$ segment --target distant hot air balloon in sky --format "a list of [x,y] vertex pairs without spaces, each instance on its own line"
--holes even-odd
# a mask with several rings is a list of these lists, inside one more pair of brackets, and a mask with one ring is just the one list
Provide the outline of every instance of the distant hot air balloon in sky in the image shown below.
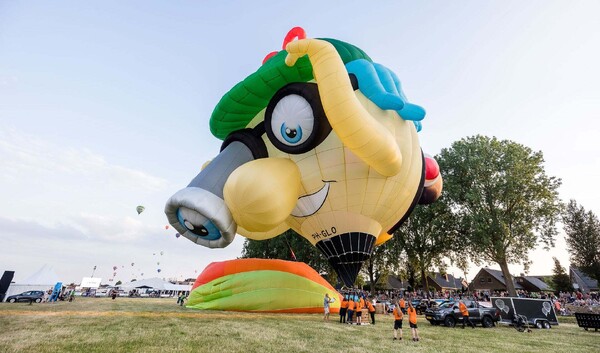
[[161,257],[164,253],[163,251],[160,251],[160,252]]
[[169,225],[165,225],[165,229],[169,229]]
[[131,264],[132,268],[134,265],[133,261]]
[[161,269],[157,269],[157,272],[160,273],[161,271]]
[[144,273],[141,273],[141,276],[144,276]]
[[178,238],[182,235],[178,233],[177,233],[175,234],[176,238]]
[[118,267],[117,266],[113,266],[113,270],[116,271]]
[[157,262],[157,265],[160,265],[160,262]]
[[138,215],[142,213],[145,209],[145,207],[141,205],[140,205],[136,207],[136,212],[137,210]]

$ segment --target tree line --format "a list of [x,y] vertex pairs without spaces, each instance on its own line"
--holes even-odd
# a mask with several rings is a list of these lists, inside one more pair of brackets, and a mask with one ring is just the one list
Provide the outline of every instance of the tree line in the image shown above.
[[[542,152],[512,141],[478,135],[458,140],[435,156],[444,179],[444,189],[439,200],[430,205],[419,205],[389,241],[375,248],[371,257],[363,266],[357,285],[362,285],[365,279],[375,285],[392,274],[407,280],[411,286],[428,288],[427,275],[434,267],[443,272],[451,264],[466,272],[469,262],[478,265],[495,263],[501,267],[510,295],[517,295],[508,264],[521,264],[527,269],[531,262],[527,254],[540,244],[547,249],[554,246],[558,233],[557,223],[562,222],[571,262],[590,277],[600,281],[600,223],[593,211],[587,211],[574,200],[564,204],[557,195],[562,180],[546,174]],[[304,238],[289,230],[281,236],[262,241],[245,240],[242,257],[274,258],[305,262],[335,284],[337,280],[325,257]],[[558,260],[554,258],[554,288],[568,290],[570,285]]]

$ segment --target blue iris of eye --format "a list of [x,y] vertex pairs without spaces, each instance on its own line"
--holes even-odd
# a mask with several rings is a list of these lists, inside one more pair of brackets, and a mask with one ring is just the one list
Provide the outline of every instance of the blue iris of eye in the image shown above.
[[296,143],[300,141],[302,137],[302,127],[298,126],[294,128],[287,127],[286,123],[282,123],[280,131],[282,136],[288,143]]
[[178,209],[176,213],[178,219],[181,226],[187,229],[187,227],[185,225],[185,220],[182,215],[181,212],[182,211]]
[[205,236],[203,236],[204,239],[209,240],[215,240],[221,238],[221,233],[212,221],[206,221],[202,226],[207,230],[208,234]]
[[183,218],[183,217],[179,209],[177,212],[177,217],[182,227],[183,227],[192,233],[206,240],[216,240],[222,237],[221,233],[211,220],[206,220],[203,224],[199,225],[194,225],[189,221]]

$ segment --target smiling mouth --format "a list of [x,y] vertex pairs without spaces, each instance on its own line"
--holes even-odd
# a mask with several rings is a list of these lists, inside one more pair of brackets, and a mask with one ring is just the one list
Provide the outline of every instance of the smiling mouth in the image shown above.
[[327,198],[331,182],[336,182],[334,181],[323,181],[324,185],[321,189],[316,192],[312,194],[306,195],[299,198],[295,207],[290,214],[295,217],[307,217],[312,215],[316,213],[322,206]]

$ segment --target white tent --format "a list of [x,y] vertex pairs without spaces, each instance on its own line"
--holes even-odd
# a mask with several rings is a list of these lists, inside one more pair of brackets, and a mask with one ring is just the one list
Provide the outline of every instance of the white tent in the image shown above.
[[125,283],[118,286],[123,289],[132,289],[140,287],[148,287],[157,290],[167,290],[166,286],[172,284],[160,278],[147,278],[149,279],[144,279],[136,281]]
[[52,286],[58,282],[60,282],[59,276],[55,272],[51,266],[45,265],[42,268],[24,280],[18,283],[21,284],[35,285],[40,284],[51,284]]
[[125,283],[120,285],[119,287],[125,290],[131,290],[137,288],[143,287],[149,289],[157,290],[163,292],[170,292],[171,295],[176,295],[178,292],[183,291],[187,292],[191,291],[192,285],[181,285],[173,284],[169,282],[159,278],[149,278],[136,281]]
[[28,291],[37,290],[46,291],[53,288],[57,282],[60,282],[59,276],[56,273],[51,266],[45,265],[42,268],[22,281],[15,283],[11,284],[6,294],[5,298],[11,295],[19,294]]

